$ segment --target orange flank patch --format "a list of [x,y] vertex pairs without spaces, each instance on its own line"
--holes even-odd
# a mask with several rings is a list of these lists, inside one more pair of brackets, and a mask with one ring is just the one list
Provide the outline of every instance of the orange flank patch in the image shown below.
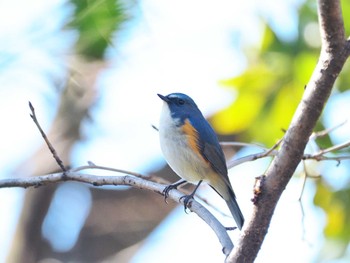
[[186,134],[188,142],[189,145],[192,150],[206,162],[207,162],[207,160],[203,158],[202,153],[201,155],[200,149],[198,143],[198,135],[199,137],[197,130],[193,127],[188,119],[186,119],[183,126],[182,127],[182,131]]

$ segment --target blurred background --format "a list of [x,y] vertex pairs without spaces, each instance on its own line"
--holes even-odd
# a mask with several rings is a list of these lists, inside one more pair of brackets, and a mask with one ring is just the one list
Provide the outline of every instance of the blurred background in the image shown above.
[[[0,105],[1,131],[0,178],[15,178],[52,173],[59,170],[29,115],[28,101],[32,101],[40,122],[64,163],[72,167],[93,163],[160,177],[173,182],[178,179],[166,165],[159,148],[158,135],[151,125],[157,126],[162,103],[156,93],[182,92],[191,96],[211,123],[222,141],[254,142],[270,147],[283,136],[318,58],[320,46],[315,0],[228,1],[166,0],[125,1],[113,0],[31,0],[0,1]],[[224,256],[216,236],[196,215],[186,213],[173,202],[165,203],[162,196],[147,191],[122,187],[93,187],[77,183],[68,182],[44,187],[25,189],[0,189],[0,262],[223,262]],[[350,262],[350,161],[307,162],[300,166],[284,193],[278,205],[267,236],[256,262]],[[344,123],[350,117],[349,62],[339,77],[331,97],[317,126],[318,131]],[[255,177],[263,174],[271,160],[267,158],[238,166],[230,170],[229,176],[246,220],[250,218],[252,191]],[[326,136],[310,142],[307,153],[350,140],[350,123],[347,122]],[[201,186],[199,194],[220,211],[209,208],[225,225],[232,226],[233,219],[225,215],[228,211],[222,199],[209,186]],[[236,158],[261,151],[258,147],[227,149]],[[350,2],[342,1],[346,30],[350,33]],[[345,149],[335,155],[348,155],[350,151]],[[116,174],[93,170],[92,174]],[[230,235],[236,241],[238,233],[233,231]],[[305,173],[308,177],[302,195]]]

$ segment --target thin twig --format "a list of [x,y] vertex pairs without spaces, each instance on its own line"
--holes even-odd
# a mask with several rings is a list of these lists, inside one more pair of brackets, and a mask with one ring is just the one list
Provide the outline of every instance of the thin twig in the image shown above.
[[50,142],[44,131],[42,129],[37,119],[34,108],[30,101],[29,102],[29,107],[31,111],[31,112],[30,116],[36,125],[40,132],[47,145],[55,160],[63,172],[64,174],[67,170],[64,165],[63,162],[58,155],[56,151]]
[[324,149],[313,155],[316,156],[321,156],[329,152],[336,151],[347,147],[350,146],[350,139],[349,141],[333,146],[330,147],[326,149]]
[[[275,156],[278,152],[276,149],[282,141],[283,139],[282,137],[275,145],[269,149],[265,148],[266,150],[262,152],[248,155],[237,159],[232,158],[227,161],[227,165],[228,169],[230,169],[243,163],[248,162],[267,157],[271,157]],[[347,147],[350,146],[350,141],[347,141],[347,142],[321,150],[314,154],[305,154],[302,156],[302,160],[312,159],[314,160],[321,161],[326,160],[333,161],[337,161],[339,165],[341,160],[346,160],[350,159],[350,156],[347,156],[329,157],[323,155],[329,152],[339,150]],[[253,144],[246,144],[250,146]],[[260,146],[258,146],[262,148],[264,147]]]
[[[283,140],[283,138],[281,138],[274,146],[269,149],[259,145],[242,143],[242,145],[251,146],[256,146],[265,149],[263,152],[249,155],[236,159],[231,158],[231,159],[227,161],[227,165],[228,169],[229,169],[243,163],[250,161],[254,161],[258,159],[263,158],[270,156],[274,156],[276,155],[278,151],[275,150],[280,144]],[[229,145],[228,144],[227,141],[225,144]]]
[[265,152],[265,156],[268,156],[280,145],[283,140],[283,138],[282,138],[278,140],[276,144],[267,151]]
[[315,132],[314,131],[310,137],[310,141],[311,140],[318,138],[323,137],[327,135],[331,132],[339,128],[347,123],[347,120],[346,120],[341,123],[327,129],[322,130],[322,131]]
[[319,161],[328,160],[337,161],[337,165],[339,165],[342,159],[343,160],[349,160],[350,158],[350,156],[338,156],[330,157],[324,156],[325,154],[333,151],[337,151],[348,147],[350,146],[350,141],[348,141],[343,143],[318,151],[317,153],[311,154],[304,154],[302,158],[303,160],[312,159]]
[[277,153],[277,151],[273,151],[268,154],[267,156],[265,151],[263,152],[249,155],[236,159],[231,158],[231,159],[227,161],[227,165],[228,169],[230,169],[243,163],[257,160],[258,159],[264,158],[270,156],[275,156]]
[[303,166],[302,181],[301,189],[299,195],[298,200],[300,208],[301,214],[301,218],[302,236],[302,240],[306,242],[306,243],[310,245],[310,243],[306,238],[305,216],[305,212],[304,207],[302,201],[302,197],[304,193],[306,182],[307,178],[311,177],[315,177],[312,175],[311,176],[307,170],[307,169],[305,160],[302,161]]
[[224,141],[219,143],[221,144],[219,145],[224,146],[241,147],[259,147],[257,148],[267,149],[266,147],[260,144],[254,143],[237,142],[233,141],[232,142],[230,141]]
[[321,156],[316,156],[316,157],[312,155],[305,155],[301,158],[305,160],[310,159],[318,161],[336,161],[338,167],[341,162],[343,160],[350,160],[350,156],[337,156],[333,157]]
[[[246,162],[255,161],[255,160],[267,157],[273,157],[279,152],[275,150],[283,141],[282,137],[274,146],[269,149],[259,144],[246,143],[238,142],[219,142],[223,146],[236,146],[255,147],[259,147],[265,150],[262,152],[249,155],[236,159],[232,158],[227,161],[227,165],[228,169],[232,168]],[[330,152],[339,150],[350,146],[350,141],[321,150],[316,153],[312,154],[304,154],[301,160],[313,159],[319,161],[326,160],[337,161],[339,165],[341,160],[345,160],[350,159],[350,156],[327,157],[323,155]],[[335,126],[318,132],[314,132],[310,137],[309,141],[314,140],[318,138],[326,135],[338,128],[344,125],[347,122],[345,121]]]
[[307,171],[305,161],[303,160],[303,164],[304,172],[301,174],[303,175],[302,180],[302,184],[298,199],[299,204],[301,212],[301,217],[302,235],[302,240],[305,240],[305,235],[306,231],[305,226],[305,217],[304,208],[302,202],[302,198],[305,188],[306,181],[307,177]]
[[89,161],[89,165],[84,166],[80,166],[71,170],[71,172],[78,172],[83,170],[96,169],[109,171],[126,174],[149,180],[148,179],[151,177],[143,175],[139,173],[134,172],[121,169],[108,167],[104,166],[96,165]]

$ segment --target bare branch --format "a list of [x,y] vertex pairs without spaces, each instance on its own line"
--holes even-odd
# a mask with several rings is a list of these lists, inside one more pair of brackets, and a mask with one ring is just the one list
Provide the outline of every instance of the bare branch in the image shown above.
[[306,234],[305,225],[305,215],[304,208],[302,202],[302,198],[305,188],[306,181],[308,176],[308,172],[306,166],[305,161],[302,162],[304,171],[302,174],[302,183],[301,188],[298,199],[299,204],[301,212],[301,217],[302,235],[302,240],[305,240],[305,232]]
[[336,156],[330,157],[324,156],[325,154],[333,151],[337,151],[345,148],[350,146],[350,141],[348,141],[334,146],[332,146],[326,149],[321,150],[316,153],[312,154],[304,154],[302,158],[303,160],[312,159],[316,160],[317,161],[321,161],[328,160],[337,161],[338,165],[340,164],[341,160],[349,160],[350,158],[350,156]]
[[[23,187],[23,188],[43,186],[64,181],[76,181],[93,185],[94,186],[117,185],[125,185],[141,189],[145,189],[163,195],[163,192],[165,185],[149,181],[141,177],[137,177],[129,175],[119,176],[99,176],[79,173],[75,171],[87,169],[92,167],[79,167],[72,171],[67,171],[63,173],[58,173],[47,175],[16,179],[4,179],[0,180],[0,188],[11,187]],[[188,208],[193,212],[194,212],[211,227],[217,236],[223,248],[223,254],[228,255],[233,247],[233,243],[227,233],[226,229],[208,210],[195,200],[192,200]],[[168,193],[170,198],[176,202],[183,204],[182,200],[183,193],[174,189]],[[129,173],[126,171],[120,170],[116,172]],[[103,169],[106,170],[113,170],[111,169]],[[98,169],[100,168],[94,167],[94,168]]]
[[85,166],[81,166],[70,170],[72,171],[70,172],[78,172],[83,170],[96,169],[109,171],[126,174],[131,175],[145,179],[149,179],[149,176],[146,176],[139,173],[134,172],[121,169],[114,168],[102,166],[97,165],[93,164],[95,163],[89,162],[89,165]]
[[48,147],[54,158],[59,166],[63,172],[66,172],[66,169],[63,163],[63,162],[58,155],[56,151],[50,142],[44,131],[42,129],[37,119],[33,105],[29,101],[29,107],[31,111],[31,112],[30,116],[36,125],[40,132]]
[[350,139],[349,141],[333,146],[326,149],[324,149],[313,155],[316,156],[320,156],[325,154],[329,152],[336,151],[347,147],[350,146]]
[[260,144],[254,143],[237,142],[225,141],[224,142],[220,142],[220,145],[223,146],[244,147],[257,147],[262,149],[266,149],[266,147]]
[[[249,146],[255,146],[261,148],[263,148],[265,151],[258,153],[245,156],[238,159],[235,159],[231,158],[231,159],[227,161],[227,165],[228,169],[248,161],[254,161],[258,159],[270,156],[274,156],[278,153],[277,152],[275,149],[279,146],[283,139],[280,139],[272,148],[268,149],[260,145],[254,144],[241,143],[240,145]],[[225,145],[229,145],[229,142],[225,142],[224,146]]]
[[[249,155],[236,159],[232,158],[227,161],[227,166],[229,169],[239,165],[243,163],[248,162],[267,157],[272,157],[276,156],[278,152],[276,149],[279,146],[283,139],[280,139],[272,148],[268,149],[262,146],[258,145],[259,147],[265,149],[265,151],[258,153]],[[340,162],[342,160],[350,159],[350,156],[346,156],[328,157],[323,155],[325,154],[334,151],[340,150],[350,146],[350,141],[321,150],[319,152],[312,154],[303,154],[302,160],[312,159],[318,161],[327,160],[331,160]],[[339,126],[329,129],[314,133],[310,136],[310,140],[312,137],[313,139],[320,136],[324,136],[336,128],[341,126],[340,124]],[[253,146],[257,146],[257,145],[253,144],[243,143],[240,145]],[[228,141],[223,145],[230,145]],[[234,141],[232,145],[237,145]]]
[[341,123],[337,125],[336,125],[333,127],[320,131],[316,132],[313,132],[311,136],[310,135],[310,140],[313,140],[317,138],[326,136],[327,135],[331,132],[346,124],[347,120],[346,120]]

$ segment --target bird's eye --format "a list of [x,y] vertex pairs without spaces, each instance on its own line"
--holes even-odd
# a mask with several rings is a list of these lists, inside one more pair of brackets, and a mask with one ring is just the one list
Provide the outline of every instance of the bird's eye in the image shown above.
[[182,105],[186,102],[182,99],[179,99],[178,101],[179,105]]

